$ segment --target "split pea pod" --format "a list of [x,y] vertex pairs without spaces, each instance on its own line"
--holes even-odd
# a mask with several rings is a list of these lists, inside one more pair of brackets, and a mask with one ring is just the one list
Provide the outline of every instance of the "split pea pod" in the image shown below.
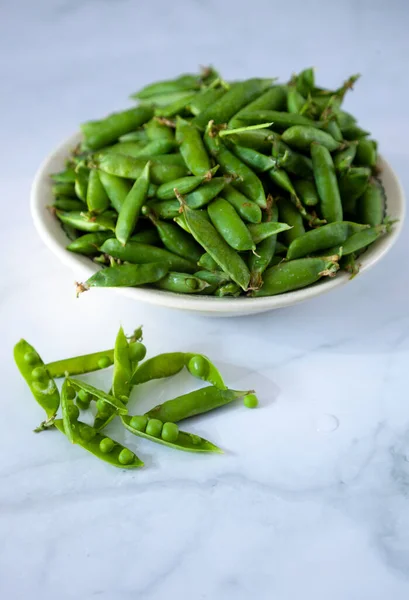
[[197,294],[206,290],[209,286],[206,282],[199,278],[198,278],[191,274],[176,272],[169,272],[167,275],[155,284],[155,287],[175,293],[190,294]]
[[249,230],[254,243],[258,244],[264,240],[272,236],[275,236],[280,233],[288,230],[291,227],[286,223],[281,223],[275,222],[269,221],[271,222],[264,222],[257,224],[250,224],[248,227]]
[[130,344],[121,326],[116,337],[114,352],[114,365],[112,383],[112,395],[121,401],[125,404],[128,402],[131,389],[132,363],[130,353]]
[[287,252],[287,259],[291,260],[304,257],[305,256],[322,250],[341,245],[353,234],[366,228],[368,226],[354,223],[342,221],[340,222],[333,222],[316,229],[311,230],[296,238],[290,245]]
[[[276,246],[277,238],[275,234],[264,239],[257,245],[255,253],[250,254],[248,262],[251,274],[250,285],[251,289],[257,289],[261,287],[262,283],[262,275],[269,265],[274,255]],[[278,207],[274,204],[269,212],[268,210],[265,219],[265,223],[276,223],[278,220]]]
[[60,404],[60,394],[52,376],[48,371],[43,361],[35,349],[26,341],[22,339],[14,346],[14,360],[21,374],[25,380],[38,404],[43,408],[46,413],[48,421],[55,416]]
[[206,252],[199,257],[199,259],[197,264],[204,269],[208,270],[209,271],[216,271],[221,270],[219,266],[213,258]]
[[336,221],[342,221],[343,217],[343,213],[341,199],[333,161],[329,151],[327,147],[321,144],[312,143],[311,146],[311,153],[313,165],[315,183],[320,199],[320,205],[322,216],[328,223]]
[[151,201],[144,205],[141,210],[142,214],[146,216],[152,213],[157,217],[163,219],[172,219],[179,215],[179,210],[180,206],[179,202],[175,199],[176,200],[156,201]]
[[91,372],[107,368],[113,364],[114,354],[114,349],[108,349],[110,350],[101,351],[94,353],[82,355],[48,363],[45,366],[50,376],[54,378],[59,378],[67,376],[77,375]]
[[159,263],[160,262],[166,265],[172,270],[184,272],[193,272],[196,267],[194,260],[189,260],[162,248],[143,243],[130,241],[124,246],[117,240],[113,239],[108,239],[100,248],[101,252],[109,255],[115,258],[135,264]]
[[117,140],[120,136],[136,129],[151,118],[153,115],[153,110],[151,107],[142,105],[135,108],[112,114],[100,121],[90,121],[81,125],[81,127],[84,137],[84,147],[88,149],[95,150],[104,147]]
[[358,141],[358,143],[356,151],[355,164],[366,167],[375,168],[377,161],[377,146],[375,141],[362,138]]
[[259,206],[231,185],[227,185],[222,193],[222,197],[233,206],[236,211],[241,218],[250,223],[260,223],[262,218],[262,212]]
[[334,156],[334,165],[337,172],[342,173],[350,168],[355,158],[357,152],[357,148],[358,142],[350,142],[347,147],[337,152]]
[[210,160],[203,143],[202,138],[197,128],[191,123],[182,118],[178,117],[176,121],[176,140],[180,146],[180,152],[189,170],[196,176],[202,176],[207,174],[211,168]]
[[126,198],[132,186],[131,181],[102,171],[98,171],[100,180],[114,209],[119,213]]
[[339,177],[338,184],[344,210],[346,213],[354,215],[356,211],[357,199],[362,196],[366,189],[371,175],[371,170],[366,167],[351,167]]
[[367,223],[373,227],[379,226],[383,221],[385,214],[385,194],[382,185],[377,180],[372,180],[367,186],[362,196],[357,201],[357,208],[359,216],[363,223]]
[[197,262],[202,254],[202,250],[194,240],[191,235],[188,234],[175,224],[161,221],[151,214],[149,216],[153,223],[157,229],[160,239],[167,250],[183,258]]
[[174,352],[172,353],[164,353],[151,358],[143,362],[134,373],[131,380],[131,385],[135,386],[155,379],[166,378],[177,374],[185,367],[185,353],[181,352]]
[[166,263],[157,263],[135,264],[124,264],[116,266],[108,267],[97,272],[93,275],[84,283],[79,285],[77,289],[79,293],[87,290],[92,287],[133,287],[151,283],[155,283],[161,279],[167,274],[170,266]]
[[115,230],[116,238],[124,245],[127,243],[137,223],[141,209],[146,199],[150,180],[150,162],[148,161],[141,174],[135,182],[125,199],[120,210]]
[[86,392],[91,395],[94,399],[98,399],[103,401],[110,405],[116,410],[118,414],[127,414],[127,409],[125,405],[117,398],[110,394],[108,394],[103,391],[98,389],[91,385],[77,379],[67,378],[68,383],[78,392],[82,390],[82,391]]
[[254,250],[255,246],[249,230],[246,226],[230,203],[222,198],[218,198],[211,203],[208,207],[208,213],[213,224],[217,231],[231,247],[238,251]]

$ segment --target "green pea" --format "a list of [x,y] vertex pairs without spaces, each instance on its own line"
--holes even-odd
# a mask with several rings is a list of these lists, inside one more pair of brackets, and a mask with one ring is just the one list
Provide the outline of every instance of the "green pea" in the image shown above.
[[100,369],[104,369],[112,365],[112,362],[110,358],[108,357],[101,357],[98,362],[98,366]]
[[79,390],[78,395],[78,399],[80,399],[84,404],[88,404],[89,405],[92,399],[92,395],[87,392],[88,391],[83,390]]
[[73,387],[69,386],[68,386],[66,390],[66,396],[68,400],[74,400],[76,396],[76,391]]
[[96,407],[99,413],[106,413],[108,412],[110,407],[109,406],[104,400],[100,399],[99,398],[96,402]]
[[134,342],[129,344],[129,357],[132,362],[139,362],[143,360],[145,358],[146,354],[146,349],[145,345],[140,342]]
[[118,457],[118,462],[119,460],[120,464],[126,465],[130,464],[134,461],[135,457],[135,455],[133,452],[126,448],[124,448],[120,453]]
[[249,394],[244,397],[243,402],[244,406],[246,406],[248,408],[256,408],[258,405],[258,399],[256,395],[254,394]]
[[153,419],[149,419],[146,428],[146,432],[147,434],[157,438],[161,437],[161,433],[163,425],[163,422],[158,419],[152,418]]
[[202,379],[206,379],[208,375],[210,370],[208,360],[204,356],[198,355],[194,355],[190,360],[188,364],[188,369],[193,375]]
[[110,453],[113,449],[115,445],[115,442],[110,438],[106,437],[101,440],[99,446],[100,450],[105,454],[106,453]]
[[145,432],[148,422],[148,417],[144,415],[139,415],[131,417],[130,425],[134,430]]
[[68,416],[71,422],[72,421],[77,421],[79,417],[80,413],[79,409],[78,408],[75,404],[69,404],[68,409]]
[[175,423],[167,422],[163,424],[163,428],[161,434],[161,438],[164,440],[168,442],[174,442],[178,439],[179,433],[179,429],[178,427]]
[[33,366],[38,363],[41,362],[36,352],[27,352],[24,356],[24,360],[28,365]]
[[97,432],[94,428],[89,426],[89,425],[83,423],[79,425],[79,433],[82,439],[83,439],[88,442],[92,440],[97,434]]
[[34,368],[31,374],[33,379],[39,381],[44,381],[48,378],[48,374],[47,371],[44,366],[41,366]]

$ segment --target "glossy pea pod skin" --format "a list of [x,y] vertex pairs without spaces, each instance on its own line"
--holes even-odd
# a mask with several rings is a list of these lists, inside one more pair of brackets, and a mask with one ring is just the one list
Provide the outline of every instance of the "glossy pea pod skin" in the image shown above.
[[357,151],[358,142],[350,142],[347,147],[339,151],[335,154],[333,159],[335,168],[337,172],[342,173],[350,168],[355,158]]
[[292,202],[286,198],[279,198],[278,202],[279,220],[286,223],[292,228],[282,233],[283,239],[288,246],[291,242],[301,235],[305,234],[305,229],[302,216]]
[[212,137],[213,134],[210,126],[208,127],[205,134],[204,141],[209,151],[218,163],[224,173],[233,177],[233,186],[238,188],[242,193],[255,202],[262,208],[266,208],[266,199],[264,189],[260,180],[254,172],[245,164],[224,146],[219,137]]
[[88,210],[87,205],[80,200],[74,199],[74,198],[58,196],[52,205],[53,208],[68,212],[71,211],[78,211],[85,212]]
[[337,150],[340,146],[340,142],[336,141],[330,134],[315,127],[309,126],[294,126],[287,129],[282,136],[282,140],[290,146],[290,147],[304,151],[308,151],[313,143],[321,145],[331,152]]
[[38,404],[43,408],[47,416],[47,420],[52,420],[55,416],[60,404],[60,394],[52,376],[48,371],[42,359],[35,349],[26,341],[22,339],[14,346],[14,360],[21,374],[25,380]]
[[206,110],[211,106],[218,100],[226,93],[226,89],[219,87],[221,88],[209,88],[204,90],[200,92],[188,103],[188,107],[191,113],[196,116]]
[[101,121],[90,121],[81,125],[81,129],[84,136],[84,147],[88,149],[95,150],[104,147],[117,140],[120,136],[136,129],[142,125],[153,116],[153,111],[151,107],[147,106],[139,106],[139,107],[116,113],[110,115]]
[[260,207],[254,202],[248,198],[238,190],[231,185],[227,185],[223,191],[221,197],[232,205],[241,218],[250,223],[260,223],[262,219],[262,212]]
[[146,200],[150,181],[150,162],[148,161],[141,174],[132,187],[125,199],[120,210],[115,230],[116,237],[124,246],[131,236],[137,223],[142,207]]
[[105,241],[113,236],[113,232],[97,232],[95,233],[90,233],[82,235],[71,242],[66,248],[68,250],[72,252],[82,254],[88,256],[92,256],[99,253],[99,248]]
[[174,352],[172,353],[164,353],[151,358],[143,362],[134,373],[131,380],[133,386],[141,384],[155,379],[159,379],[169,377],[178,373],[185,367],[185,353],[181,352]]
[[53,173],[49,176],[54,182],[59,183],[75,183],[75,169],[71,167],[67,167],[67,168],[59,172]]
[[[257,244],[255,253],[250,253],[248,262],[251,275],[250,284],[250,288],[257,289],[261,287],[262,283],[262,275],[269,265],[274,255],[276,247],[277,239],[277,235],[272,235],[263,240],[258,244]],[[266,215],[265,222],[270,222],[274,223],[278,221],[278,210],[277,205],[274,205]]]
[[228,276],[221,271],[216,271],[200,270],[195,273],[194,276],[208,283],[209,287],[199,294],[204,295],[210,295],[214,293],[219,287],[225,284],[229,280]]
[[231,204],[222,198],[218,198],[211,203],[208,207],[208,213],[214,226],[219,233],[231,247],[238,251],[255,250],[255,245],[249,230],[239,216]]
[[108,349],[110,350],[101,351],[94,353],[77,356],[45,364],[45,367],[50,376],[54,378],[60,378],[72,375],[78,375],[92,372],[110,367],[113,363],[114,355],[114,349]]
[[296,82],[296,89],[305,97],[312,93],[315,86],[315,77],[313,68],[307,68],[302,71],[297,75],[295,80]]
[[377,162],[377,145],[375,141],[362,138],[358,141],[355,159],[354,163],[359,166],[369,167],[373,170],[376,166]]
[[216,271],[220,270],[220,268],[216,261],[206,252],[202,254],[197,262],[198,266],[199,266],[209,271]]
[[366,228],[366,225],[344,221],[339,222],[333,222],[316,229],[311,230],[296,238],[290,245],[287,252],[287,259],[290,260],[301,258],[319,251],[327,249],[333,246],[341,245],[354,233]]
[[91,170],[89,176],[86,199],[88,208],[91,213],[100,213],[106,210],[109,206],[110,202],[109,198],[101,181],[97,170]]
[[180,227],[172,223],[161,221],[152,216],[149,216],[157,229],[160,238],[165,248],[171,252],[188,260],[198,261],[202,253],[202,249],[200,247],[194,240],[192,236],[183,231]]
[[114,215],[108,214],[108,210],[103,214],[94,216],[78,211],[74,211],[68,212],[57,210],[55,214],[59,220],[66,224],[71,226],[78,230],[86,232],[113,231],[115,230],[115,219]]
[[146,413],[147,417],[158,419],[164,422],[171,422],[175,423],[194,416],[205,413],[227,404],[239,398],[243,398],[249,392],[245,391],[239,391],[227,389],[223,390],[219,389],[214,386],[209,386],[189,393],[167,401],[155,407]]
[[85,281],[85,283],[80,285],[79,293],[93,287],[134,287],[151,283],[155,283],[164,277],[170,269],[168,263],[155,262],[142,264],[124,264],[116,266],[108,267],[97,272]]
[[132,365],[129,348],[129,342],[121,326],[116,337],[114,352],[114,364],[112,384],[112,395],[125,404],[128,402],[131,389],[131,385],[130,382],[132,374]]
[[267,171],[276,167],[278,162],[272,157],[261,153],[251,148],[247,148],[243,146],[236,144],[232,144],[231,148],[234,154],[247,165],[252,169],[257,172],[261,173]]
[[[72,433],[74,443],[80,446],[98,458],[114,466],[125,469],[140,468],[145,464],[131,451],[117,442],[97,432],[96,429],[82,422],[78,421],[72,424]],[[65,434],[64,424],[62,419],[58,419],[53,423],[59,431]]]
[[185,363],[189,372],[194,376],[213,385],[217,388],[226,391],[227,387],[220,373],[213,363],[211,362],[209,358],[201,354],[187,353],[185,355]]
[[316,206],[319,202],[319,198],[317,190],[314,183],[312,181],[299,179],[294,182],[294,187],[297,194],[300,199],[305,206]]
[[169,272],[167,275],[156,283],[155,287],[172,292],[186,294],[197,294],[206,290],[209,286],[206,282],[198,278],[191,274],[176,272]]
[[269,153],[273,143],[275,134],[270,130],[263,127],[255,129],[251,126],[246,126],[232,130],[221,130],[218,135],[222,138],[228,137],[231,142],[247,148],[251,148],[260,152]]
[[254,291],[252,295],[256,297],[266,296],[270,296],[297,290],[310,285],[314,283],[324,276],[332,276],[338,268],[337,262],[331,261],[327,257],[323,258],[303,258],[286,262],[282,262],[275,266],[270,267],[264,274],[262,287],[258,290]]
[[[147,159],[139,158],[135,158],[120,154],[104,154],[94,159],[95,166],[106,173],[119,177],[127,179],[136,180],[141,174],[146,165]],[[162,156],[152,158],[150,173],[152,182],[158,185],[172,181],[187,175],[188,170],[185,166],[180,164],[164,161]],[[169,157],[173,160],[172,155],[164,155]]]
[[157,140],[167,140],[172,142],[175,141],[175,135],[173,129],[156,118],[154,118],[144,124],[144,130],[146,134],[148,140],[152,141]]
[[320,128],[320,123],[299,114],[293,114],[286,112],[271,110],[261,110],[252,112],[248,111],[242,113],[240,117],[242,120],[249,124],[272,123],[271,128],[275,131],[285,131],[295,126],[299,127],[299,126],[316,128]]
[[368,224],[372,227],[378,226],[383,222],[385,215],[386,203],[384,190],[380,182],[376,180],[372,180],[367,186],[365,192],[357,199],[357,210],[362,222]]
[[176,427],[173,423],[164,423],[160,437],[156,436],[150,435],[144,429],[144,424],[148,425],[149,419],[143,415],[139,417],[133,417],[127,416],[121,418],[124,427],[133,434],[151,441],[162,444],[175,449],[191,452],[200,452],[223,453],[221,449],[202,437],[182,431],[177,428],[174,433],[173,437],[169,439],[164,438],[164,431],[166,431],[166,426],[169,430],[169,425],[173,425]]
[[237,113],[233,117],[229,122],[229,128],[233,128],[240,127],[243,123],[241,120],[241,114],[248,112],[263,110],[274,110],[279,111],[285,109],[287,93],[285,86],[274,86],[269,89],[260,95],[254,100],[245,106]]
[[146,85],[146,86],[131,96],[142,100],[150,100],[153,96],[168,94],[175,92],[192,91],[200,88],[201,84],[201,79],[200,75],[194,74],[184,74],[174,79],[161,81]]
[[87,193],[90,171],[85,165],[82,161],[76,166],[76,175],[74,187],[75,193],[76,196],[86,204],[87,198]]
[[168,266],[171,270],[187,272],[193,272],[197,266],[194,260],[189,260],[159,247],[139,242],[129,241],[124,247],[117,239],[109,239],[100,247],[100,251],[115,258],[135,264],[162,263]]
[[328,223],[343,220],[343,212],[340,193],[336,176],[333,160],[327,147],[323,145],[315,143],[311,145],[311,153],[313,164],[315,184],[320,198],[320,205],[322,216]]
[[[203,176],[189,176],[174,180],[171,181],[164,184],[160,185],[156,192],[156,197],[161,200],[167,200],[174,199],[176,195],[174,190],[177,189],[180,194],[187,194],[191,192],[200,186],[206,179],[208,175]],[[211,171],[210,176],[211,178]]]
[[[384,225],[380,225],[373,227],[369,227],[352,234],[342,245],[342,257],[347,256],[363,250],[378,239],[383,235],[388,232],[388,227]],[[329,253],[335,253],[340,251],[340,246],[335,246],[327,251]]]
[[67,382],[78,392],[82,390],[86,392],[96,399],[101,400],[114,408],[117,413],[121,415],[127,414],[127,409],[124,403],[118,399],[111,394],[108,394],[98,389],[91,385],[79,380],[71,378],[67,378]]
[[366,167],[351,167],[339,177],[338,182],[343,208],[345,212],[351,215],[355,215],[356,213],[357,201],[364,193],[367,187],[371,173],[370,169]]
[[176,121],[176,141],[178,142],[181,153],[188,169],[196,176],[202,176],[209,172],[211,168],[210,160],[198,129],[192,124],[184,119],[178,117]]
[[[75,183],[75,178],[73,182],[58,182],[53,184],[51,189],[52,193],[55,197],[64,196],[74,198],[76,198]],[[75,176],[75,170],[74,173]]]

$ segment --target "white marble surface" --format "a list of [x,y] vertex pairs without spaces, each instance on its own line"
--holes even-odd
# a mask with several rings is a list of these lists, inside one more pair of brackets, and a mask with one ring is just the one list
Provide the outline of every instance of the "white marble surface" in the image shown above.
[[[324,2],[217,1],[141,2],[97,0],[20,0],[2,3],[0,24],[1,196],[3,211],[0,312],[2,341],[0,349],[2,431],[0,445],[0,598],[35,599],[173,600],[185,596],[201,600],[327,600],[403,600],[409,597],[409,413],[408,392],[409,326],[408,225],[393,251],[373,270],[334,293],[296,307],[254,317],[229,320],[206,319],[152,308],[123,299],[108,291],[75,298],[71,273],[46,250],[33,229],[28,210],[29,185],[40,160],[83,120],[126,105],[127,95],[149,80],[170,76],[212,62],[231,78],[256,74],[284,76],[313,63],[323,84],[334,85],[354,71],[364,75],[346,104],[374,134],[408,190],[408,5],[405,0]],[[12,363],[12,346],[22,335],[34,343],[47,360],[110,346],[120,321],[128,331],[143,322],[149,353],[197,349],[212,356],[234,388],[255,386],[261,399],[261,409],[250,412],[240,405],[196,421],[189,427],[228,449],[225,456],[195,457],[125,437],[145,460],[148,468],[136,473],[116,470],[88,456],[56,433],[31,434],[42,415]],[[182,376],[167,387],[147,387],[144,406],[189,388],[189,380]],[[337,417],[340,426],[330,433],[333,421],[327,415]],[[98,380],[108,386],[108,373]]]

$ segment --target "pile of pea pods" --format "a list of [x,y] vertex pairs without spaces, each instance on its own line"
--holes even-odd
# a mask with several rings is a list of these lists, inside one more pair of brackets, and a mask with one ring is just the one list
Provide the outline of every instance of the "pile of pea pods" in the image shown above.
[[242,81],[227,82],[211,67],[196,75],[183,75],[175,79],[150,84],[132,96],[138,106],[82,125],[83,140],[68,159],[65,170],[52,175],[55,200],[52,209],[71,240],[66,250],[88,256],[102,266],[100,270],[77,288],[79,293],[95,286],[149,286],[177,293],[223,296],[270,296],[308,286],[343,269],[355,274],[358,269],[357,257],[371,244],[389,230],[384,190],[378,177],[377,144],[359,125],[353,116],[341,108],[345,96],[358,77],[353,75],[335,91],[316,86],[313,69],[306,69],[282,85],[271,79],[254,78]]
[[[24,338],[15,345],[14,358],[20,372],[26,381],[35,399],[45,412],[45,420],[33,431],[37,432],[54,429],[64,434],[71,443],[76,444],[113,466],[130,469],[145,465],[134,452],[105,434],[104,430],[115,417],[119,418],[126,429],[136,436],[179,450],[201,453],[223,453],[219,447],[198,435],[180,430],[177,424],[185,419],[211,411],[241,398],[246,407],[255,408],[259,402],[253,390],[243,391],[228,389],[219,371],[207,357],[201,354],[178,352],[161,354],[145,360],[146,348],[142,341],[142,328],[138,329],[128,338],[121,327],[117,335],[114,348],[90,354],[73,357],[45,364],[36,350]],[[174,376],[185,368],[194,376],[209,384],[202,388],[164,402],[154,407],[145,414],[129,414],[129,402],[132,389],[152,380]],[[113,370],[111,387],[108,393],[74,377],[112,366]],[[64,378],[60,392],[54,380],[58,378]],[[88,422],[79,419],[82,412]]]

